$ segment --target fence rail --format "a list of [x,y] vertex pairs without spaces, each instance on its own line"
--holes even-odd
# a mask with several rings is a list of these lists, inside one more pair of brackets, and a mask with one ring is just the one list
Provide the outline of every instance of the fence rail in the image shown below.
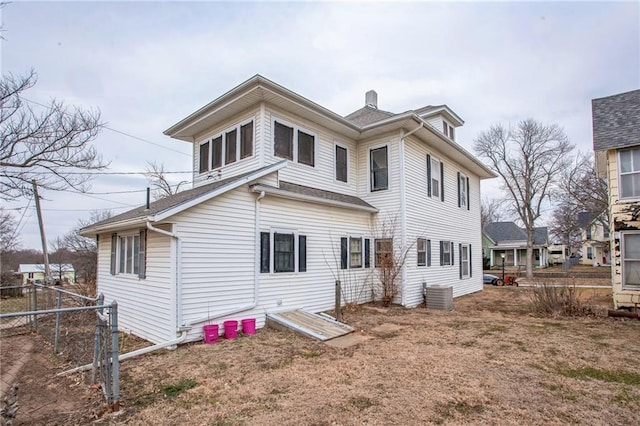
[[60,288],[34,284],[26,286],[5,286],[0,289],[0,338],[5,339],[18,334],[36,333],[51,345],[54,353],[70,366],[75,367],[88,364],[93,364],[92,374],[90,378],[92,383],[100,383],[106,400],[112,409],[117,409],[119,402],[119,343],[117,313],[117,303],[105,304],[103,295],[95,298],[82,295]]

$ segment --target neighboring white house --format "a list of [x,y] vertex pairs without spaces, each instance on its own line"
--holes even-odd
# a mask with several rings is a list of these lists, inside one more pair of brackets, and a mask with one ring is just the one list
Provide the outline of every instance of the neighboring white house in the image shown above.
[[600,220],[600,215],[588,212],[580,212],[578,215],[578,226],[581,230],[582,252],[582,256],[581,263],[586,265],[599,266],[610,264],[610,245],[609,240],[610,236],[609,228],[604,226]]
[[201,338],[203,323],[253,317],[263,326],[266,314],[302,308],[316,312],[333,309],[335,280],[342,280],[344,301],[367,302],[378,292],[376,262],[389,253],[409,253],[399,276],[400,296],[394,301],[410,308],[423,302],[423,283],[452,285],[454,297],[482,290],[480,208],[480,180],[496,176],[455,141],[455,129],[464,123],[446,104],[395,114],[378,109],[376,92],[366,92],[366,105],[345,118],[261,76],[254,76],[171,127],[164,133],[193,145],[193,188],[82,229],[83,236],[98,236],[98,291],[118,301],[120,326],[152,342],[163,342],[186,332],[185,341]]
[[[22,275],[22,283],[27,284],[30,280],[39,283],[44,283],[45,277],[45,264],[20,264],[19,267],[18,273]],[[54,282],[74,284],[75,282],[75,270],[72,264],[49,264],[50,272]]]
[[[527,236],[526,230],[517,226],[514,222],[493,222],[486,225],[483,231],[485,246],[485,254],[489,259],[489,264],[490,268],[501,266],[503,261],[505,266],[515,267],[526,266],[526,258]],[[549,261],[548,242],[548,231],[546,227],[534,227],[533,244],[533,267],[547,267]]]
[[612,282],[614,307],[619,308],[640,308],[640,149],[640,89],[628,92],[592,100],[593,136],[597,176],[607,179],[609,192],[610,244],[612,251]]

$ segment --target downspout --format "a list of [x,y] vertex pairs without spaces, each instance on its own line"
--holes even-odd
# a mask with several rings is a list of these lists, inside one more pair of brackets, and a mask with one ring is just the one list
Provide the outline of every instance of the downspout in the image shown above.
[[[147,220],[146,225],[147,229],[154,232],[174,238],[176,242],[175,267],[175,304],[174,308],[175,314],[175,325],[180,324],[181,314],[181,302],[182,286],[181,261],[180,263],[181,255],[181,242],[180,238],[176,232],[171,232],[156,228]],[[182,329],[178,328],[177,331],[183,331]]]
[[[405,139],[419,130],[423,128],[425,122],[421,121],[418,127],[405,134],[402,129],[399,145],[399,158],[400,190],[400,215],[401,237],[402,255],[406,258],[404,251],[407,250],[406,212],[405,176],[405,169],[404,146]],[[407,267],[406,269],[406,261],[402,268],[402,283],[401,302],[402,306],[406,306]]]
[[254,294],[253,301],[251,304],[229,310],[202,318],[186,322],[180,328],[180,330],[188,330],[195,324],[205,322],[214,319],[219,318],[254,309],[258,305],[259,299],[259,263],[260,259],[259,255],[260,237],[260,200],[265,197],[265,192],[261,191],[256,198],[255,203],[255,226],[254,261]]

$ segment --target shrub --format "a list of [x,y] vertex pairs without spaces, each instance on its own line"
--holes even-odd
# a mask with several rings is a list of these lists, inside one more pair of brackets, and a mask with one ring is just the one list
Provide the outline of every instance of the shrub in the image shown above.
[[579,300],[576,285],[553,285],[547,282],[540,282],[535,285],[531,293],[531,303],[533,311],[554,316],[570,316],[589,315],[594,313],[595,309],[591,306],[583,306]]

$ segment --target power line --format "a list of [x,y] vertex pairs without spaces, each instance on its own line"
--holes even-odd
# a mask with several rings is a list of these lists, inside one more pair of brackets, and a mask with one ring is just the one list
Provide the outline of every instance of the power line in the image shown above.
[[[122,172],[99,172],[93,171],[89,172],[65,171],[63,172],[59,172],[60,174],[69,175],[145,175],[150,173],[148,171]],[[193,171],[165,171],[164,174],[189,174],[193,173]],[[28,174],[41,175],[49,175],[52,173],[49,171],[29,171]],[[9,172],[3,173],[11,177],[9,170]]]
[[[167,150],[187,156],[192,156],[190,155],[178,150],[173,149],[162,145],[148,140],[113,128],[106,125],[103,125],[104,128],[113,132],[144,142],[161,148]],[[28,99],[24,97],[20,97],[26,101],[45,108],[51,109],[50,105],[46,105],[39,102]],[[71,115],[65,111],[63,111],[64,114]]]

